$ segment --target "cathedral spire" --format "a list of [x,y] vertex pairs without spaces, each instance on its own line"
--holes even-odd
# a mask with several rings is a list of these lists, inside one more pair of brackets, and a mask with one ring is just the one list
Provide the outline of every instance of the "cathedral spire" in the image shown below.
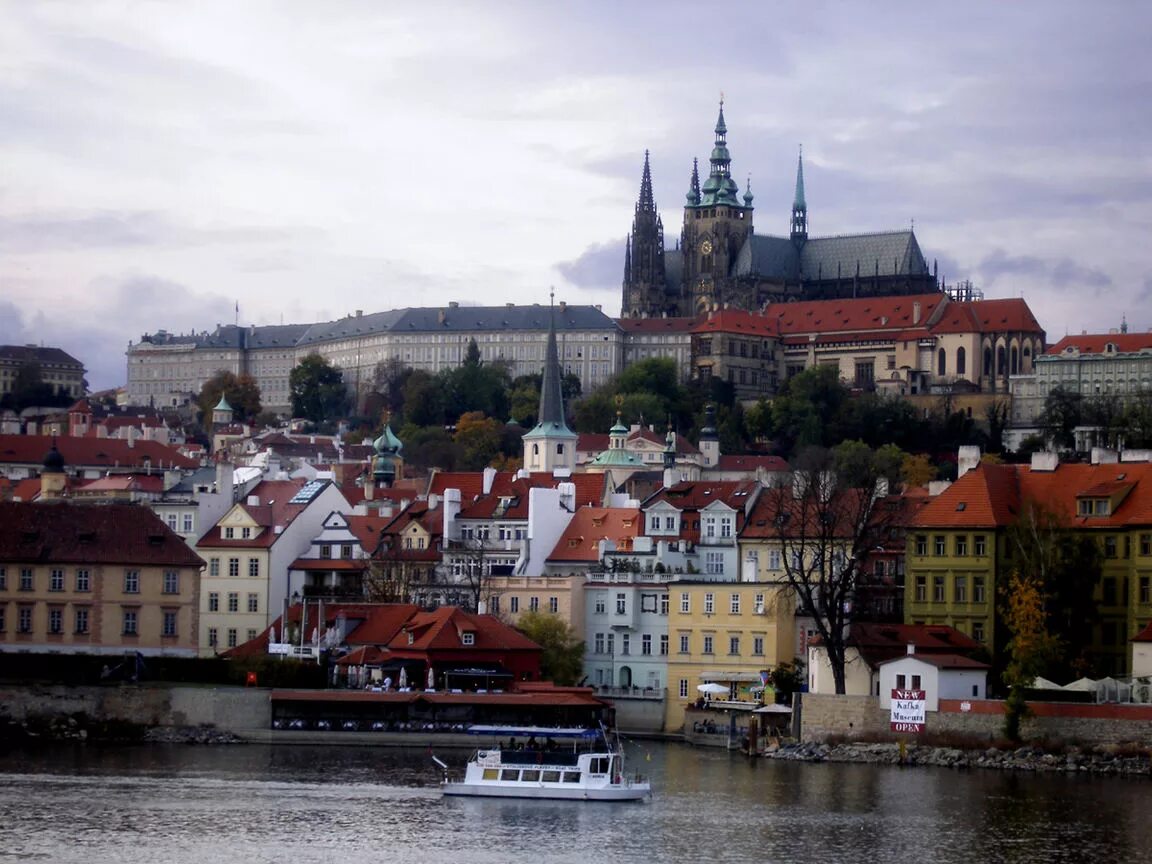
[[791,239],[795,242],[802,244],[807,240],[807,213],[804,184],[802,154],[802,146],[799,154],[794,199],[792,207],[791,226]]
[[693,158],[693,167],[690,179],[690,188],[686,198],[688,206],[695,206],[700,204],[701,197],[698,164],[698,160]]
[[549,329],[547,339],[545,365],[543,372],[538,417],[538,426],[549,424],[556,427],[566,427],[563,404],[562,387],[562,374],[559,363],[554,315],[554,292],[550,292]]
[[631,278],[632,264],[632,235],[629,233],[626,240],[626,255],[624,269],[624,282],[626,288],[629,283]]
[[652,182],[649,161],[649,152],[646,148],[645,153],[640,194],[637,204],[637,209],[647,212],[656,212],[652,187]]

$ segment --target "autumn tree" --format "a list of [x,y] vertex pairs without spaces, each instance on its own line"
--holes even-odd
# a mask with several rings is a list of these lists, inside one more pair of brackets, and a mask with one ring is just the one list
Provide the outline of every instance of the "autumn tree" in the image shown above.
[[1003,622],[1010,638],[1006,644],[1006,652],[1009,660],[1003,675],[1004,682],[1010,689],[1005,704],[1005,735],[1012,741],[1019,741],[1021,721],[1029,715],[1024,693],[1045,667],[1061,653],[1060,640],[1049,632],[1043,577],[1033,571],[1018,570],[1013,571],[1001,598]]
[[233,419],[238,422],[252,422],[262,411],[260,389],[254,378],[247,374],[237,375],[227,370],[219,370],[203,384],[197,400],[202,423],[206,425],[211,423],[213,409],[219,404],[221,397],[225,398],[233,412]]
[[468,471],[481,470],[489,465],[500,453],[502,423],[487,417],[479,410],[461,415],[456,425],[454,441],[459,449],[458,469]]
[[520,616],[515,628],[542,648],[541,663],[541,675],[543,679],[552,681],[558,685],[569,686],[576,684],[582,675],[585,644],[568,622],[556,615],[534,611],[530,611]]
[[845,693],[845,669],[848,634],[862,563],[887,533],[888,513],[878,506],[896,454],[879,454],[861,449],[857,441],[833,450],[809,447],[794,460],[792,483],[761,492],[769,538],[778,544],[785,581],[796,604],[798,614],[808,619],[819,635],[827,653],[837,694]]
[[339,418],[347,412],[349,405],[349,395],[344,383],[342,372],[319,354],[313,353],[305,357],[290,373],[289,378],[291,403],[294,416],[304,418],[318,423]]

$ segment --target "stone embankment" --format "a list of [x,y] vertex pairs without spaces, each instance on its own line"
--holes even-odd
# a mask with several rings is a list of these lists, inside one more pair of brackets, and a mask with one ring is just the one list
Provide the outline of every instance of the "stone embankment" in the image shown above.
[[81,713],[70,714],[36,715],[17,721],[0,721],[0,743],[29,744],[63,742],[122,743],[156,743],[227,744],[242,743],[242,739],[229,732],[209,726],[162,726],[148,727],[137,723],[96,719]]
[[814,762],[831,762],[946,767],[965,769],[984,768],[1034,772],[1051,771],[1140,776],[1152,776],[1152,763],[1147,752],[1134,753],[1121,748],[1090,750],[1071,747],[1061,753],[1025,746],[1014,749],[988,748],[980,751],[945,747],[907,746],[902,763],[899,746],[894,743],[852,743],[834,744],[809,742],[784,744],[763,754],[767,758]]

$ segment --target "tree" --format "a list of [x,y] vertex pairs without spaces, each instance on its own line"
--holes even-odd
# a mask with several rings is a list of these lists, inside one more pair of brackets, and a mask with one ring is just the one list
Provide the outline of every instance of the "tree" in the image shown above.
[[1057,649],[1045,654],[1038,670],[1033,673],[1056,679],[1076,677],[1093,672],[1095,664],[1087,649],[1092,642],[1093,630],[1098,618],[1095,597],[1103,572],[1102,552],[1094,537],[1063,524],[1055,513],[1034,502],[1027,502],[1018,520],[1008,531],[1008,540],[1016,553],[1021,580],[1034,585],[1042,600],[1045,627]]
[[809,447],[794,460],[792,483],[764,491],[769,535],[779,545],[785,581],[801,615],[809,619],[825,646],[837,694],[845,693],[845,668],[848,631],[862,563],[885,536],[894,511],[877,507],[889,458],[862,459],[858,441],[837,451]]
[[541,665],[541,677],[567,687],[576,684],[582,675],[585,644],[578,637],[574,629],[558,616],[531,610],[521,616],[516,626],[519,631],[542,648]]
[[464,413],[457,422],[454,440],[459,449],[458,469],[468,471],[476,471],[487,467],[500,453],[502,424],[491,418],[486,418],[482,411]]
[[478,346],[473,338],[468,344],[463,363],[458,367],[442,371],[438,377],[443,393],[445,417],[448,422],[456,422],[459,417],[468,412],[479,411],[491,417],[508,418],[508,395],[510,379],[506,366],[502,363],[483,364]]
[[0,408],[9,408],[18,412],[28,407],[35,406],[51,407],[69,405],[72,400],[64,386],[58,388],[43,380],[42,368],[37,360],[28,360],[18,367],[11,382],[11,389],[0,401]]
[[1014,742],[1020,740],[1020,723],[1029,714],[1023,693],[1044,669],[1047,663],[1060,654],[1060,641],[1050,633],[1047,626],[1046,601],[1042,577],[1033,572],[1015,570],[1011,575],[1007,586],[1002,595],[1003,619],[1010,636],[1005,648],[1010,659],[1002,678],[1010,690],[1005,707],[1005,735]]
[[777,445],[785,455],[806,447],[827,446],[839,440],[839,418],[850,397],[850,391],[840,380],[838,367],[833,366],[817,366],[805,370],[786,381],[779,396],[772,403],[772,426]]
[[206,426],[211,424],[213,410],[219,403],[222,395],[232,409],[234,421],[246,423],[253,421],[262,411],[260,388],[254,378],[247,374],[237,375],[228,370],[219,370],[203,384],[197,400],[202,424]]
[[1082,409],[1082,398],[1080,393],[1056,386],[1045,399],[1044,406],[1038,419],[1038,423],[1044,432],[1046,440],[1058,448],[1065,450],[1075,450],[1075,438],[1073,432],[1076,426],[1081,425]]
[[291,403],[294,416],[305,418],[316,423],[339,418],[347,412],[349,405],[349,395],[344,384],[342,371],[314,352],[305,357],[291,372],[289,378]]
[[924,454],[907,454],[902,465],[902,475],[904,484],[908,487],[924,487],[937,478],[938,470]]

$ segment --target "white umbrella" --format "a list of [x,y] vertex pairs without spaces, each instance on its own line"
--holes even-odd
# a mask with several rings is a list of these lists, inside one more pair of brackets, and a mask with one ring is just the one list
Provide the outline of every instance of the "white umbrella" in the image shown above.
[[754,708],[753,714],[790,714],[792,710],[789,706],[778,704],[768,704],[755,709]]
[[435,690],[435,677],[433,668],[429,665],[427,673],[427,683],[426,690]]
[[697,690],[702,693],[715,695],[720,694],[728,694],[730,691],[729,687],[715,682],[710,682],[696,686]]
[[399,674],[398,683],[398,688],[403,690],[408,687],[408,681],[406,667],[402,667]]

